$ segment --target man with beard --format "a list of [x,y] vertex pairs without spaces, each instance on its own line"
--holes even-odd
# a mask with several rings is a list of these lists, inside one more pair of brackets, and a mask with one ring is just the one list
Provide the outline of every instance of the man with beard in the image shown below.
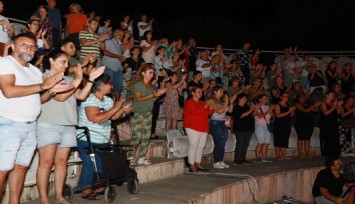
[[13,52],[8,56],[0,58],[1,69],[0,70],[0,203],[4,191],[7,177],[9,177],[10,198],[9,203],[20,203],[20,198],[26,172],[29,166],[37,144],[36,139],[36,121],[41,109],[41,104],[51,98],[55,93],[70,90],[70,86],[59,83],[62,79],[63,73],[61,73],[42,79],[42,74],[39,69],[29,63],[32,60],[37,49],[36,40],[36,36],[30,33],[23,33],[14,37],[12,47]]

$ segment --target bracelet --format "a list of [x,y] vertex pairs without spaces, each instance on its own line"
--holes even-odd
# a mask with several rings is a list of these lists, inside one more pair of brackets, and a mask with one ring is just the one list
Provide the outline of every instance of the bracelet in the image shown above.
[[49,89],[47,90],[49,94],[53,97],[57,95],[56,94],[58,93],[54,92],[51,93]]
[[45,89],[43,89],[43,84],[39,84],[40,88],[40,92],[41,92]]
[[96,82],[89,79],[87,79],[87,82],[94,84]]

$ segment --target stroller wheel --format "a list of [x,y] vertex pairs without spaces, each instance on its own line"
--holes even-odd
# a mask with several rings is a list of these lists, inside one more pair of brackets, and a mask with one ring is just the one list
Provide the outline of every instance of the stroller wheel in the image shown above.
[[115,200],[116,196],[115,188],[111,186],[107,186],[105,189],[104,196],[104,201],[107,203],[111,203]]
[[139,182],[137,178],[138,177],[133,177],[135,178],[130,178],[128,181],[127,186],[128,192],[131,194],[138,194],[139,192]]
[[72,200],[74,196],[74,191],[72,186],[68,184],[64,184],[62,194],[64,198],[68,200]]

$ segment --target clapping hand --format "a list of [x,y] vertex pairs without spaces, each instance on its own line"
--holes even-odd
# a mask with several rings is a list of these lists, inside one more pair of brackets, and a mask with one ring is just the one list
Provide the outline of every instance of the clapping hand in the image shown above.
[[96,69],[93,69],[89,74],[89,80],[93,81],[103,74],[104,70],[105,70],[105,66],[102,66]]

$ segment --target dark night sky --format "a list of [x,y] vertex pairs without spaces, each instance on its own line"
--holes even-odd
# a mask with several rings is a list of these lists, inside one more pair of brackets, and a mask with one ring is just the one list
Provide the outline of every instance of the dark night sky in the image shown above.
[[[85,12],[94,10],[101,16],[109,16],[113,19],[114,27],[118,25],[121,14],[130,13],[136,24],[140,14],[144,13],[155,19],[154,28],[154,37],[168,37],[171,41],[180,38],[185,39],[191,36],[195,37],[199,46],[213,46],[220,42],[226,48],[239,48],[242,40],[250,40],[253,47],[271,50],[280,50],[284,47],[297,45],[300,50],[354,50],[355,34],[353,23],[355,16],[354,8],[355,2],[350,0],[278,0],[256,0],[232,1],[220,0],[209,4],[205,1],[198,6],[189,4],[193,1],[182,0],[178,1],[150,1],[149,5],[130,0],[124,1],[114,1],[120,3],[119,7],[112,7],[112,1],[104,0],[77,0],[82,6]],[[18,7],[19,1],[5,0],[4,16],[12,17],[27,20],[40,4],[45,4],[45,0],[21,1],[22,6],[21,13],[13,9]],[[75,1],[69,0],[57,0],[57,7],[61,9],[63,13],[67,13],[69,4]]]

